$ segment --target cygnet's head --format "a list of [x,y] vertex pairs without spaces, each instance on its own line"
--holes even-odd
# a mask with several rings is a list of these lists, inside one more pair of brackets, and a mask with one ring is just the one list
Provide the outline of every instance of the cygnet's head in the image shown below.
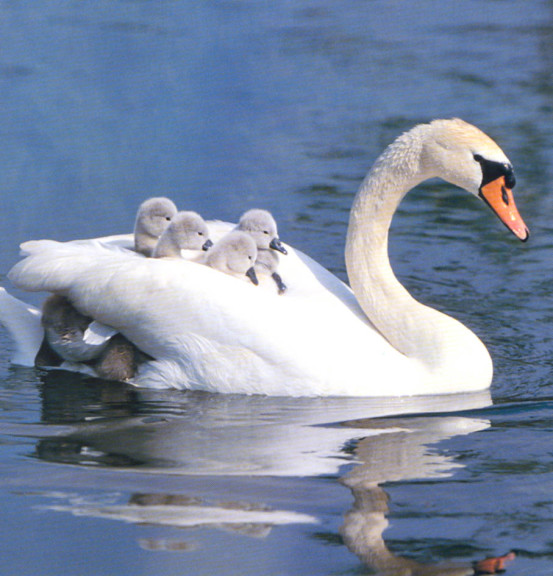
[[253,267],[257,257],[257,248],[255,242],[252,237],[245,233],[236,230],[231,232],[218,241],[208,253],[207,258],[207,264],[211,267],[222,272],[236,276],[242,277],[245,275],[256,285],[259,283]]
[[236,229],[247,233],[255,240],[257,248],[261,250],[273,249],[285,254],[287,253],[280,241],[278,237],[277,225],[272,215],[268,211],[260,209],[251,209],[244,213],[240,219]]
[[91,322],[91,318],[80,314],[66,297],[58,294],[52,294],[43,302],[41,320],[42,326],[46,329],[50,328],[56,331],[60,334],[60,338],[69,338],[71,334],[82,334]]
[[177,213],[177,209],[174,203],[170,199],[163,197],[155,197],[144,201],[140,206],[137,213],[134,231],[135,241],[135,250],[150,257],[159,238]]
[[161,236],[153,252],[152,256],[156,258],[169,257],[181,257],[181,250],[207,250],[213,245],[209,237],[209,232],[206,223],[200,215],[194,212],[188,211],[181,211],[176,214]]

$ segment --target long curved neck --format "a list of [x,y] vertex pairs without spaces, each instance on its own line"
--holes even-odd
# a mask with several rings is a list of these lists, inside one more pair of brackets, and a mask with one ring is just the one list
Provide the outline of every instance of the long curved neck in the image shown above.
[[[346,245],[346,264],[350,284],[359,304],[369,319],[394,348],[408,357],[419,360],[427,371],[440,378],[452,378],[455,372],[460,370],[459,359],[466,361],[465,353],[476,357],[479,369],[487,373],[484,377],[491,381],[491,361],[485,347],[475,335],[456,320],[415,300],[399,282],[392,271],[388,254],[388,234],[394,213],[406,193],[420,182],[436,175],[427,169],[423,158],[423,146],[428,125],[419,126],[397,139],[379,158],[365,179],[355,199],[351,212]],[[456,376],[463,378],[475,378],[474,374],[464,370]]]

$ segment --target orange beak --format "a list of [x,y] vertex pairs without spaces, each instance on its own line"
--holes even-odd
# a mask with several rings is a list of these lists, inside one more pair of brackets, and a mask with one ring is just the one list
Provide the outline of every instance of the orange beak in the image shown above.
[[505,184],[505,176],[500,177],[488,183],[480,188],[480,195],[510,231],[522,241],[526,241],[529,236],[529,231],[521,217],[516,206],[512,192]]

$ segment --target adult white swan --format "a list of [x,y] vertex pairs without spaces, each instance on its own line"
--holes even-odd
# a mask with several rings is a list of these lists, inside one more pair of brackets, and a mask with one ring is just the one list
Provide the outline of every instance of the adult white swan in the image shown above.
[[472,332],[457,321],[414,300],[393,275],[387,254],[388,232],[394,212],[407,191],[427,178],[440,177],[482,198],[519,239],[526,240],[529,233],[516,208],[511,191],[515,183],[511,163],[494,141],[473,126],[455,118],[417,126],[401,136],[383,152],[362,184],[352,207],[346,247],[346,263],[352,290],[318,264],[288,246],[289,254],[281,259],[281,269],[289,287],[285,296],[278,296],[273,286],[258,287],[192,262],[150,260],[98,240],[63,243],[48,241],[28,242],[22,246],[25,257],[8,275],[15,285],[26,290],[55,292],[67,295],[80,312],[113,327],[157,361],[144,364],[136,381],[141,385],[204,389],[209,391],[279,395],[344,395],[377,396],[455,393],[486,389],[492,381],[492,362],[484,345]]

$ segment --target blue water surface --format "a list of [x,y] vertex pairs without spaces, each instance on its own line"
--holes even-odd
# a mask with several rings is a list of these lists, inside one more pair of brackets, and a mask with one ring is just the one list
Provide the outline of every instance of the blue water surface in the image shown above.
[[516,167],[516,202],[532,234],[527,244],[518,243],[479,201],[440,181],[424,183],[403,201],[391,228],[391,259],[400,279],[417,298],[458,318],[481,337],[494,357],[495,374],[490,397],[373,402],[332,399],[289,400],[164,391],[142,391],[73,374],[19,368],[9,363],[13,346],[4,330],[0,331],[0,573],[16,575],[250,575],[471,574],[474,561],[515,551],[508,575],[545,575],[553,573],[552,327],[553,198],[550,192],[553,159],[553,3],[549,0],[383,1],[310,1],[208,0],[196,3],[171,0],[60,0],[53,2],[0,0],[0,228],[3,238],[0,265],[1,284],[22,299],[37,305],[44,296],[14,291],[6,277],[24,240],[42,238],[64,240],[131,232],[137,205],[148,196],[165,195],[210,219],[236,220],[247,207],[271,209],[283,240],[303,250],[345,280],[344,247],[349,208],[363,176],[382,149],[402,131],[433,118],[458,116],[480,127],[499,143]]

